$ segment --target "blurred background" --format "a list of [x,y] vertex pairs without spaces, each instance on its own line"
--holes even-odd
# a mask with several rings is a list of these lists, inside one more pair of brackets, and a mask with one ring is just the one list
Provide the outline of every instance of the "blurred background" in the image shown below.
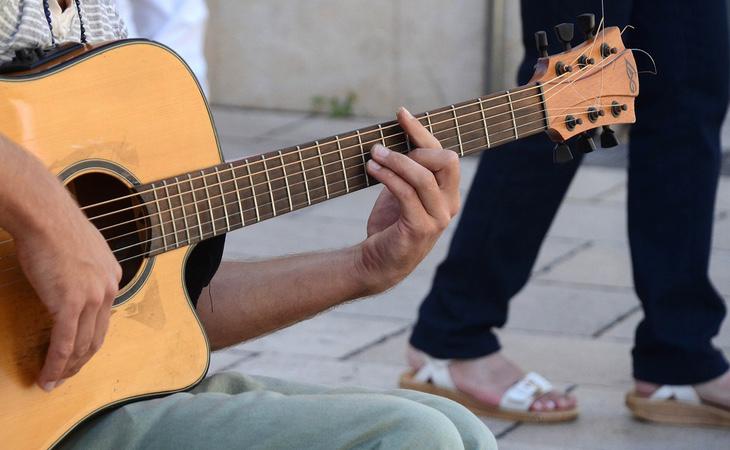
[[[209,66],[210,98],[226,159],[235,159],[314,140],[389,119],[402,104],[416,113],[514,86],[516,70],[523,54],[518,0],[208,0],[209,20],[205,51]],[[634,292],[626,233],[626,153],[624,148],[590,154],[578,174],[547,237],[528,287],[512,302],[510,322],[499,334],[511,357],[528,370],[535,370],[578,395],[582,412],[578,423],[554,426],[534,426],[491,420],[486,421],[505,449],[728,449],[730,431],[649,425],[632,420],[623,404],[623,395],[632,385],[630,358],[634,329],[642,314]],[[393,388],[406,367],[404,353],[417,308],[429,288],[435,267],[445,255],[453,229],[453,224],[424,263],[398,287],[377,297],[345,305],[278,333],[214,354],[210,372],[229,370],[294,379],[304,382]],[[374,188],[271,220],[229,235],[225,258],[246,260],[355,244],[365,236],[365,221],[379,189]],[[722,176],[718,195],[711,275],[719,291],[730,296],[730,178]],[[463,160],[462,192],[466,195],[476,166],[476,157]],[[715,343],[730,354],[730,326],[726,323]],[[611,25],[611,7],[607,1],[607,25]]]

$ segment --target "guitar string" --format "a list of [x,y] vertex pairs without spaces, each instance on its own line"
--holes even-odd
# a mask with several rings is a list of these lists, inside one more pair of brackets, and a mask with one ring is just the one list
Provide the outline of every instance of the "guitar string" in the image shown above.
[[[240,188],[231,192],[223,192],[208,198],[211,200],[217,200],[229,195],[240,193],[253,189],[253,193],[257,187],[266,186],[277,181],[287,180],[294,176],[301,176],[307,180],[307,182],[316,181],[322,178],[322,168],[333,165],[341,166],[341,161],[337,160],[326,164],[322,166],[315,167],[292,173],[288,173],[284,176],[276,178]],[[161,222],[162,226],[181,220],[193,217],[193,215],[187,215],[181,218],[174,218],[173,212],[179,210],[184,210],[185,207],[190,207],[208,199],[198,200],[193,196],[193,202],[176,206],[160,212],[169,214],[173,219],[167,221]],[[98,231],[106,231],[121,226],[131,224],[158,215],[157,213],[153,213],[146,216],[137,217],[129,220],[102,228]],[[305,183],[303,180],[257,194],[257,198],[261,196],[267,197],[271,194],[290,190],[292,186],[299,186]],[[139,229],[105,239],[109,242],[119,239],[144,231],[155,228],[158,225],[154,225],[145,228]],[[175,199],[184,200],[182,197],[193,191],[185,191],[176,193],[170,195],[169,199]],[[356,159],[361,160],[363,156],[369,154],[367,153],[361,153],[342,159],[345,161]],[[461,134],[462,139],[475,133],[483,133],[482,129],[475,129]],[[390,147],[408,145],[404,140],[396,143],[391,144]],[[544,118],[540,120],[529,122],[520,126],[520,128],[530,125],[537,122],[543,122]],[[512,129],[507,129],[493,134],[506,133],[515,134]],[[364,164],[356,164],[345,169],[354,169],[365,166]],[[542,111],[520,116],[521,119],[534,114],[542,114]],[[448,146],[444,146],[444,148],[459,153],[456,147],[452,148]],[[340,171],[329,173],[324,172],[328,177],[340,172]],[[462,142],[462,146],[475,141],[470,139],[470,141]],[[307,176],[306,174],[312,171],[317,172],[312,176]],[[475,139],[478,140],[486,140],[486,135]],[[271,171],[282,168],[279,166],[268,169]],[[226,203],[226,206],[239,203],[237,202]],[[215,210],[223,207],[223,204],[212,209]],[[286,197],[276,201],[287,201]],[[301,192],[293,195],[307,194],[305,192]],[[335,180],[336,184],[343,180]],[[453,137],[445,140],[457,139]],[[497,143],[503,141],[498,139]],[[535,130],[527,130],[530,132]]]
[[[339,172],[339,166],[354,159],[360,160],[365,155],[369,155],[369,151],[366,151],[338,159],[315,167],[307,168],[293,172],[285,171],[287,164],[267,168],[265,171],[254,173],[250,176],[247,174],[243,176],[235,176],[229,180],[224,180],[219,183],[213,184],[206,187],[183,191],[179,189],[176,193],[169,194],[169,190],[165,189],[167,193],[167,197],[161,197],[159,200],[142,203],[125,209],[112,212],[101,216],[107,216],[134,209],[145,205],[179,199],[183,196],[189,194],[193,196],[193,202],[197,203],[208,199],[215,200],[231,192],[223,192],[222,186],[231,183],[236,183],[241,180],[248,181],[249,185],[245,189],[255,188],[265,186],[278,181],[287,180],[293,176],[304,175],[314,170],[317,173],[326,172],[326,168],[330,166],[338,166],[337,172]],[[285,175],[277,178],[272,178],[251,185],[254,176],[264,173],[270,173],[276,170],[281,170]],[[143,217],[138,217],[122,222],[113,224],[99,229],[99,231],[105,231],[150,217],[159,213],[155,212]],[[215,188],[222,193],[207,197],[203,200],[198,200],[194,197],[196,191],[206,190],[207,195],[208,188]],[[515,128],[508,128],[503,130],[495,131],[489,134],[490,139],[495,135],[506,133],[513,135],[515,134]],[[474,133],[484,133],[483,128],[477,128],[460,134],[462,138]],[[517,117],[518,121],[537,114],[543,115],[544,111],[537,111]],[[481,124],[482,120],[478,120],[464,124],[460,124],[458,128],[464,128],[476,124]],[[191,204],[182,204],[165,210],[159,210],[163,213],[176,210]],[[457,127],[453,127],[433,133],[438,139],[438,135],[444,133],[457,129]],[[402,145],[409,145],[404,140],[398,142],[389,144],[389,146]],[[457,136],[444,137],[442,143],[451,140],[460,138]],[[512,119],[508,120],[491,125],[495,127],[502,124],[511,123]],[[566,114],[552,117],[563,117],[575,113],[574,110]],[[531,124],[534,122],[529,122],[518,126],[518,133],[520,128]],[[572,110],[572,108],[554,108],[554,110]],[[263,160],[250,162],[252,164],[259,163],[263,163]],[[359,166],[346,167],[345,169],[359,167]],[[285,188],[285,187],[271,191],[274,192]],[[170,184],[166,187],[174,187],[174,184]],[[277,157],[276,160],[281,160],[283,157]],[[191,187],[191,183],[184,183]],[[302,164],[298,163],[295,165],[299,166]],[[483,139],[487,139],[486,134]],[[458,154],[460,150],[455,150]],[[608,105],[600,105],[603,106],[608,107]],[[542,117],[541,121],[545,121]],[[331,153],[326,156],[331,156]]]
[[[254,164],[262,163],[264,159],[260,160],[248,161],[247,158],[245,164],[232,167],[196,177],[183,178],[179,181],[169,183],[162,186],[154,186],[153,188],[134,194],[83,207],[82,210],[106,203],[118,201],[126,198],[135,197],[148,192],[184,185],[189,185],[189,182],[203,178],[222,174],[231,173],[233,178],[217,184],[221,186],[250,176],[248,174],[242,177],[235,177],[235,170],[247,168]],[[442,133],[471,125],[486,120],[491,120],[502,115],[511,115],[515,112],[530,108],[544,104],[553,97],[549,97],[542,101],[537,103],[531,104],[487,117],[464,124],[459,124],[453,117],[442,121],[428,124],[424,124],[424,126],[430,126],[432,130],[434,126],[451,122],[456,122],[457,126],[438,131],[437,133]],[[328,156],[367,145],[381,142],[385,143],[385,139],[400,137],[406,134],[402,132],[388,136],[350,146],[338,148],[336,151],[329,152],[321,156]],[[169,199],[169,196],[162,196],[162,197],[136,205],[90,217],[89,220],[92,220],[112,215],[133,209],[140,206],[144,206]],[[296,166],[308,161],[319,159],[320,154],[272,168],[275,169],[291,166]],[[543,96],[554,89],[561,86],[561,82],[538,95],[519,99],[512,103],[516,103],[538,97]],[[330,145],[348,139],[356,139],[358,136],[350,136],[319,144],[319,148],[323,145]],[[207,191],[211,186],[203,186],[187,192]],[[267,162],[279,160],[281,157],[278,155],[273,155],[265,159]],[[317,148],[317,145],[304,148],[298,148],[297,153]],[[270,169],[256,172],[250,174],[251,177],[265,173],[268,173]],[[491,125],[492,127],[511,122],[512,118]],[[481,110],[466,114],[462,118],[469,116],[482,114]],[[507,105],[500,105],[495,107],[485,109],[485,111],[505,106]],[[433,114],[434,116],[438,114],[447,114],[451,111],[445,111]],[[470,105],[463,106],[478,106],[479,100]],[[364,133],[376,133],[380,130],[372,130]],[[552,108],[554,110],[573,109],[571,108]],[[534,86],[521,92],[523,92],[533,89],[538,89]],[[336,164],[340,162],[337,161],[330,164]],[[605,105],[592,105],[602,107]],[[236,162],[231,162],[229,166]],[[419,121],[424,118],[418,118]]]
[[[483,103],[498,99],[509,98],[510,96],[526,92],[531,89],[535,89],[539,86],[530,86],[518,91],[518,90],[496,97],[484,99],[480,98],[473,102],[444,111],[433,113],[427,113],[422,117],[415,117],[419,120],[434,115],[453,113],[453,109],[458,110],[479,105]],[[126,196],[108,200],[94,204],[85,206],[83,209],[96,207],[111,202],[122,200],[126,198],[132,197],[140,193],[149,192],[155,188]],[[544,86],[553,83],[563,77],[570,78],[580,73],[580,71],[576,72],[565,73],[555,77],[543,83]],[[384,127],[379,127],[379,129],[365,132],[366,133],[379,132],[380,128],[384,131],[390,129],[400,126],[396,123]],[[540,94],[524,98],[519,100],[528,100],[549,93],[550,89]],[[301,151],[316,149],[317,145],[301,148]],[[336,143],[343,139],[349,139],[353,137],[348,137],[325,143],[327,144]],[[595,67],[605,62],[611,58],[606,58],[598,64],[591,67]],[[488,108],[484,111],[497,108],[506,105],[500,105]],[[574,65],[580,57],[579,56],[569,65]],[[560,86],[560,82],[556,85],[550,88],[553,89]],[[449,119],[438,123],[448,122],[454,119]],[[591,53],[595,44],[595,39],[590,51]],[[200,176],[192,179],[195,180],[204,177]],[[399,133],[392,136],[394,137],[403,133]],[[590,67],[586,65],[582,70]]]
[[[610,58],[603,59],[599,64],[590,66],[586,66],[582,68],[578,71],[571,74],[571,76],[576,76],[585,70],[589,71],[597,69],[600,66],[609,62],[615,61],[621,55],[617,55],[612,61]],[[441,123],[445,123],[453,121],[459,125],[457,127],[453,127],[449,129],[441,130],[437,133],[441,133],[453,130],[455,128],[466,127],[474,123],[480,122],[479,120],[465,124],[460,124],[454,119],[450,119],[444,121],[438,122]],[[541,94],[536,96],[543,95],[559,87],[568,80],[564,80],[551,87]],[[516,109],[518,110],[525,109],[539,105],[544,103],[554,96],[554,95],[545,100],[536,104],[530,105],[524,107]],[[492,118],[497,117],[500,115],[509,114],[509,112],[492,115],[489,119],[494,119]],[[525,92],[531,89],[535,89],[538,87],[534,86],[533,87],[527,88],[518,92]],[[348,150],[352,148],[356,148],[359,146],[353,146],[345,148],[337,150],[339,151],[344,150]],[[388,137],[392,138],[405,134],[403,133],[399,133]],[[477,111],[472,113],[466,114],[468,115],[481,114],[481,111]],[[483,100],[475,102],[470,106],[476,106],[477,103],[483,103]],[[503,121],[503,122],[492,124],[493,127],[509,121]],[[184,180],[176,184],[181,185],[189,181],[184,179]],[[275,167],[271,169],[285,168],[287,166],[285,165]],[[521,118],[538,113],[534,112],[527,115],[519,116]],[[12,238],[11,240],[0,242],[0,244],[8,243],[13,241]],[[511,130],[503,130],[495,133],[496,134],[502,132],[511,132]],[[298,161],[293,163],[288,163],[287,165],[300,164],[300,162]],[[526,100],[533,97],[529,97],[527,98],[519,99],[518,102]],[[254,164],[261,161],[248,162],[247,160],[247,164]],[[170,183],[172,184],[166,186],[167,188],[175,186],[175,183]],[[229,183],[236,180],[238,178],[235,178],[231,180],[225,180]],[[444,111],[440,113],[436,113],[433,115],[447,113],[450,111]],[[304,173],[308,170],[316,170],[317,168],[311,169],[305,169]],[[262,173],[266,172],[268,173],[269,169],[257,173]],[[340,161],[336,161],[328,164],[336,164]],[[109,201],[117,201],[120,199],[112,199]],[[207,189],[205,187],[201,188],[195,190]],[[458,108],[463,108],[469,105],[465,105]],[[529,123],[527,124],[519,125],[522,126],[529,125]],[[116,211],[111,213],[114,214],[120,211]],[[233,166],[230,170],[236,169]],[[480,130],[473,130],[470,132],[478,131]],[[209,176],[213,174],[208,174],[204,176]],[[560,77],[557,77],[552,80],[558,79]],[[168,197],[166,199],[168,200],[172,197]],[[85,208],[93,206],[94,205],[90,205]],[[334,152],[330,152],[329,154],[336,153]],[[119,237],[115,237],[111,240],[118,238]],[[176,208],[175,209],[181,208],[183,206]],[[445,139],[452,139],[450,137]],[[252,176],[257,174],[255,172]],[[181,194],[174,194],[179,196]],[[567,107],[562,109],[568,109]],[[439,123],[436,124],[431,124],[432,126]],[[378,142],[378,140],[372,142]],[[399,143],[394,145],[400,145]],[[314,146],[309,148],[315,148]],[[265,184],[264,182],[259,184]],[[152,201],[147,203],[153,203]],[[271,159],[276,158],[275,156]],[[505,106],[504,104],[500,106]],[[497,107],[492,107],[493,109]],[[343,139],[348,139],[347,137]],[[326,144],[331,144],[331,142]],[[242,165],[238,167],[243,167]],[[276,179],[272,181],[277,181]],[[159,189],[158,187],[154,189]],[[192,190],[188,192],[193,192]],[[222,196],[226,194],[221,194]],[[595,46],[595,39],[594,44]],[[405,143],[408,144],[408,142]],[[347,159],[353,159],[352,158]],[[357,157],[359,156],[354,156]],[[244,177],[239,177],[242,178]]]
[[[112,253],[121,252],[135,247],[153,242],[157,240],[188,232],[195,229],[197,225],[165,234],[164,227],[161,227],[163,235],[152,238],[145,241],[138,242],[128,246],[117,249]],[[225,206],[238,204],[237,200],[226,203],[224,198],[222,204],[211,209],[211,213],[209,215],[213,219],[202,223],[199,225],[211,225],[214,229],[211,235],[206,237],[199,237],[203,239],[214,236],[216,235],[218,230],[215,226],[215,222],[224,220],[224,218],[214,218],[212,214],[212,210],[224,208]],[[274,215],[276,202],[286,202],[287,198],[281,198],[272,202],[270,201],[258,204],[258,207],[250,208],[238,212],[239,215],[249,213],[258,210],[260,211],[263,207],[271,207],[272,211],[272,216],[266,219],[280,215],[278,213]],[[312,200],[311,199],[311,204],[319,200],[330,198],[334,195],[348,192],[347,188],[338,191],[334,194],[325,195]],[[468,154],[474,153],[482,149],[484,147],[480,145],[468,150]],[[481,137],[466,142],[465,144],[469,144],[484,141],[485,137]],[[148,253],[142,253],[142,254],[127,258],[119,261],[120,263],[125,261],[143,256]],[[359,173],[359,174],[347,177],[347,180],[363,177],[365,173]],[[495,144],[511,141],[514,138],[510,137],[495,142]],[[310,181],[314,181],[325,178],[325,175],[321,175],[308,180]],[[527,131],[527,133],[531,133],[535,131],[539,131],[543,129],[541,126]],[[355,168],[364,167],[366,164],[360,164],[351,168]],[[194,217],[198,214],[192,214],[184,216],[188,218]],[[292,210],[282,210],[282,214],[294,211]],[[341,180],[338,180],[337,183],[344,183],[345,177]],[[531,122],[534,123],[541,123],[544,121],[542,120]],[[178,218],[173,220],[178,222],[184,218]],[[278,191],[282,191],[287,188],[283,187],[278,189]],[[404,145],[406,142],[402,142],[395,145]],[[247,190],[249,188],[245,188],[238,191],[239,192]],[[296,185],[304,184],[303,181],[295,184]],[[449,148],[448,151],[456,151],[452,148]],[[323,189],[324,185],[316,188],[319,189]],[[182,245],[190,245],[189,241]],[[301,195],[306,194],[303,192],[296,195]],[[173,221],[169,221],[165,223],[172,223]],[[465,156],[467,155],[467,151],[465,151]],[[226,229],[226,227],[222,227],[221,229]],[[230,195],[234,193],[229,193]],[[257,224],[260,220],[256,222]]]

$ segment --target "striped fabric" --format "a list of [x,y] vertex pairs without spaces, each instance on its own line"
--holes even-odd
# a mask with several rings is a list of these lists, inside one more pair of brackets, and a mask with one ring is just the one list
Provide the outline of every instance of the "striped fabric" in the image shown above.
[[[0,0],[0,65],[11,60],[16,50],[24,48],[50,47],[52,42],[50,29],[45,14],[42,0]],[[123,21],[117,13],[115,4],[115,0],[81,0],[81,16],[84,23],[87,39],[89,43],[126,38],[127,33]],[[80,25],[75,17],[73,27],[75,31],[71,41],[80,42]],[[72,0],[71,7],[75,7]]]

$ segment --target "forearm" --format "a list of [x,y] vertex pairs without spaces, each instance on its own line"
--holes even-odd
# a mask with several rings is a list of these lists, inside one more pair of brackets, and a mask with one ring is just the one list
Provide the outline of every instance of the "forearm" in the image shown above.
[[66,206],[70,198],[66,195],[57,179],[44,167],[38,159],[23,150],[0,134],[0,226],[15,236],[26,231],[31,233],[49,229],[53,226],[48,221],[51,212],[58,210],[60,206]]
[[310,317],[346,301],[370,295],[378,290],[377,280],[369,280],[361,275],[362,271],[358,266],[360,246],[340,250],[321,253],[299,255],[258,262],[224,262],[210,285],[209,295],[204,291],[198,303],[197,311],[205,328],[213,348],[217,349],[263,335]]

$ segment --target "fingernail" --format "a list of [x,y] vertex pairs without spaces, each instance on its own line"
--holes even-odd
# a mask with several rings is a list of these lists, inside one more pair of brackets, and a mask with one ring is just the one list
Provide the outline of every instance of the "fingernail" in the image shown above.
[[413,118],[414,116],[404,107],[400,107],[399,112],[406,115],[407,118]]
[[377,144],[373,147],[373,151],[375,155],[381,158],[383,158],[387,157],[389,151],[383,146],[381,144]]
[[56,384],[55,382],[46,382],[41,386],[44,391],[49,392],[53,390],[55,388]]
[[58,381],[53,389],[58,388],[63,384],[65,383],[66,379],[61,379],[63,380]]
[[369,160],[368,163],[370,165],[371,169],[376,171],[381,169],[383,167],[373,160]]

